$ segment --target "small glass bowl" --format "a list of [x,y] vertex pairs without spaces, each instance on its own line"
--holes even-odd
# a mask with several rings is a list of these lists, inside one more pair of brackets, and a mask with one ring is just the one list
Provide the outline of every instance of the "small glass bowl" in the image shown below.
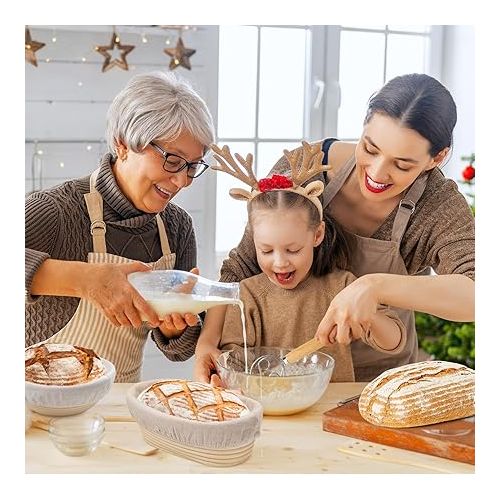
[[49,421],[49,426],[48,430],[50,438],[56,447],[63,453],[69,456],[83,456],[92,453],[99,445],[102,439],[104,432],[104,420],[102,416],[95,414],[83,414],[76,416],[71,416],[54,418]]

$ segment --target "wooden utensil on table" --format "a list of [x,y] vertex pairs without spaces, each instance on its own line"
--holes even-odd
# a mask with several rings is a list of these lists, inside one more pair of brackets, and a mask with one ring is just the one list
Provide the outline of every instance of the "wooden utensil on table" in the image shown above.
[[[351,440],[337,447],[337,451],[350,455],[360,457],[364,459],[370,459],[383,462],[387,462],[414,467],[417,467],[441,473],[453,473],[449,466],[445,467],[442,464],[442,458],[437,458],[430,456],[426,456],[424,460],[419,453],[411,453],[395,448],[387,446],[359,440]],[[456,472],[461,472],[460,468],[464,468],[462,472],[470,472],[470,465],[455,462],[452,465]]]

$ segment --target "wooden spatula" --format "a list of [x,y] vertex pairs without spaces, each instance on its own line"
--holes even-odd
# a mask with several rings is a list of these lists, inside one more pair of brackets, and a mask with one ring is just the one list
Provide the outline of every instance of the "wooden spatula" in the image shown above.
[[283,359],[288,363],[294,363],[298,361],[304,357],[318,350],[324,346],[315,338],[313,338],[289,352]]
[[314,338],[289,352],[284,358],[277,354],[264,354],[255,359],[250,368],[250,373],[268,376],[282,376],[287,365],[295,363],[304,357],[314,352],[324,346]]

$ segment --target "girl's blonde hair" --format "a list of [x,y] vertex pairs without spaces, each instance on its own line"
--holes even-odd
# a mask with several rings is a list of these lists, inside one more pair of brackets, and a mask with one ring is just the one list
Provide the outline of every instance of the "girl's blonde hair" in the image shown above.
[[[348,265],[348,247],[345,235],[341,229],[330,215],[325,212],[323,218],[325,225],[325,236],[321,244],[314,248],[314,257],[311,271],[314,276],[322,276],[331,272],[336,268],[346,269]],[[306,210],[308,217],[309,228],[314,232],[321,223],[321,217],[315,205],[307,198],[292,191],[280,190],[273,190],[258,194],[247,205],[249,224],[251,231],[259,210]]]

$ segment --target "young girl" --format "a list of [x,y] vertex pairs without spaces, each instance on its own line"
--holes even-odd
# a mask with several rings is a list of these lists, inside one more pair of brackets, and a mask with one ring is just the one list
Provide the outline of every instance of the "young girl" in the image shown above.
[[[326,168],[320,165],[320,145],[313,146],[303,143],[308,153],[303,156],[300,167],[296,158],[290,157],[292,168],[291,178],[278,175],[257,182],[251,171],[251,155],[245,160],[235,155],[249,175],[243,174],[230,155],[229,149],[214,148],[217,158],[223,165],[216,167],[242,180],[253,187],[251,192],[235,188],[229,192],[234,198],[248,200],[249,229],[251,231],[261,274],[240,281],[240,298],[244,304],[248,347],[259,346],[295,347],[311,339],[335,295],[356,279],[352,273],[341,269],[347,265],[347,246],[342,234],[338,231],[332,218],[324,216],[319,197],[323,190],[322,182],[315,181],[302,188],[301,184]],[[333,355],[336,363],[332,381],[354,381],[354,373],[349,343],[363,342],[387,356],[400,353],[406,342],[405,328],[394,312],[385,307],[380,307],[372,322],[346,336],[338,336],[333,330],[323,351]],[[227,308],[222,334],[219,343],[220,350],[244,345],[240,315],[236,308]]]

